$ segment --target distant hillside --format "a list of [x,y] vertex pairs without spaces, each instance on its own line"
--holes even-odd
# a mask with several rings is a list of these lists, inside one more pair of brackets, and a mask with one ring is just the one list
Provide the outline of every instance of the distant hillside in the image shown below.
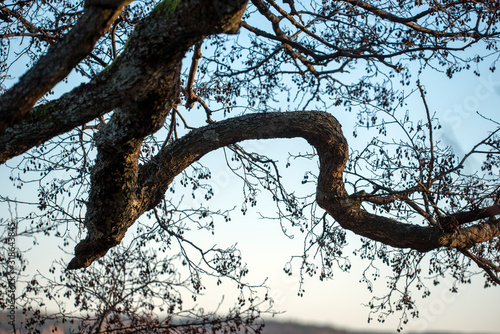
[[[263,334],[361,334],[361,333],[344,331],[326,327],[306,325],[293,323],[285,323],[273,321],[266,321],[266,326],[264,327]],[[58,331],[53,332],[53,327],[49,326],[43,326],[43,328],[39,328],[41,334],[68,333],[70,328],[69,324],[66,326],[58,326]],[[9,334],[8,327],[0,321],[0,334]],[[364,334],[370,334],[368,333],[362,333]]]
[[[342,330],[337,330],[332,328],[321,326],[314,326],[289,322],[283,322],[267,320],[266,319],[263,334],[371,334],[368,332],[364,333],[358,332],[353,332]],[[58,326],[57,331],[53,331],[54,327],[47,325],[38,328],[41,334],[68,333],[70,332],[75,333],[78,331],[74,331],[78,328],[78,323],[72,324],[66,323],[66,324]],[[0,311],[0,334],[10,334],[12,329],[7,326],[8,319],[4,313]],[[17,313],[17,319],[21,319],[22,315]],[[24,330],[22,333],[26,333]],[[375,334],[381,334],[380,332]]]
[[359,334],[361,333],[350,332],[342,330],[338,330],[333,328],[320,326],[316,326],[287,322],[287,323],[272,321],[266,321],[266,326],[264,327],[263,334]]
[[[368,332],[370,331],[361,332],[342,330],[329,327],[309,325],[290,322],[285,322],[266,320],[263,334],[385,334],[378,332]],[[41,334],[68,333],[77,333],[78,323],[71,324],[67,323],[66,324],[58,326],[57,331],[52,331],[55,329],[51,326],[46,325],[38,329]],[[4,313],[0,311],[0,334],[7,334],[12,333],[11,328],[7,327],[8,319]],[[23,316],[19,313],[16,318],[20,319]],[[393,334],[397,331],[387,332],[387,334]],[[446,334],[444,333],[433,333],[436,334]],[[471,333],[460,333],[463,334],[473,334]],[[26,334],[26,331],[21,332]],[[449,334],[453,333],[445,333]]]
[[[263,334],[387,334],[395,334],[397,330],[385,332],[373,331],[352,331],[336,329],[331,327],[319,326],[302,324],[290,322],[271,321],[267,320],[265,323],[266,325],[263,330]],[[481,333],[462,332],[464,333],[440,332],[427,332],[424,334],[479,334]],[[405,332],[408,334],[413,334],[410,332]],[[500,330],[498,333],[500,334]]]

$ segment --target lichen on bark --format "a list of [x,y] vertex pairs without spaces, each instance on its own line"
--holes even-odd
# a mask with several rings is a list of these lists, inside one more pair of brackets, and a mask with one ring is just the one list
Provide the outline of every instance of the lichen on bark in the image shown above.
[[182,2],[184,0],[164,0],[159,3],[156,6],[151,15],[155,15],[156,13],[160,13],[160,12],[167,15],[172,15],[174,12]]

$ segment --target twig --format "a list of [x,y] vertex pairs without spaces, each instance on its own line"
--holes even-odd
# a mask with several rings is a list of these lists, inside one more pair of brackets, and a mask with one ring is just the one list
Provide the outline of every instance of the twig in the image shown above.
[[189,74],[188,83],[186,89],[186,108],[190,109],[193,108],[194,104],[197,100],[197,97],[193,90],[193,86],[198,65],[199,60],[202,56],[201,50],[202,42],[198,42],[200,43],[195,44],[194,54],[193,55],[190,69]]
[[500,270],[497,266],[492,266],[491,264],[487,264],[484,260],[477,257],[473,254],[467,249],[460,249],[460,252],[466,256],[467,257],[471,259],[481,268],[486,272],[493,282],[500,284],[500,278],[494,273],[493,273],[492,269],[497,272]]

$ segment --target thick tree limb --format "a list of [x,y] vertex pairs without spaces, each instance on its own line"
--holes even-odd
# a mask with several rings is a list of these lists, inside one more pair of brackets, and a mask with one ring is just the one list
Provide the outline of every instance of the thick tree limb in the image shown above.
[[[139,170],[138,159],[143,139],[148,135],[157,131],[163,124],[167,113],[178,100],[180,91],[180,72],[183,58],[190,46],[198,44],[209,34],[235,32],[239,27],[239,23],[245,9],[246,1],[195,1],[184,1],[176,8],[172,8],[173,3],[166,2],[159,5],[131,36],[127,49],[111,67],[108,71],[115,74],[111,79],[123,80],[119,83],[128,84],[128,80],[140,82],[127,90],[129,97],[121,96],[128,101],[121,104],[107,124],[101,128],[96,138],[98,154],[91,176],[91,190],[87,207],[85,223],[89,232],[86,239],[76,246],[76,255],[67,268],[78,268],[87,266],[120,242],[129,226],[145,211],[140,194],[137,190],[140,185],[137,180]],[[142,76],[148,78],[146,82],[139,80]],[[123,89],[122,85],[114,85]]]
[[[236,32],[247,1],[164,0],[135,29],[121,55],[98,76],[55,101],[28,111],[40,97],[66,75],[84,57],[89,53],[96,41],[113,21],[120,9],[128,0],[94,0],[87,3],[87,10],[73,30],[63,41],[69,51],[62,55],[64,62],[59,61],[55,46],[10,90],[2,96],[0,108],[0,133],[7,129],[0,137],[0,163],[58,135],[68,131],[110,111],[115,110],[109,122],[101,128],[96,137],[98,153],[91,177],[91,186],[85,222],[88,232],[87,238],[79,243],[75,249],[75,257],[67,268],[78,268],[88,266],[122,240],[128,228],[145,212],[156,206],[175,177],[191,164],[213,150],[245,140],[275,138],[303,138],[316,148],[321,162],[317,188],[317,201],[341,226],[358,234],[394,247],[414,249],[425,252],[441,247],[451,247],[464,250],[476,243],[487,241],[500,235],[500,223],[498,219],[463,226],[478,220],[499,215],[498,206],[443,217],[436,226],[425,226],[403,223],[393,219],[369,213],[360,206],[365,197],[348,195],[343,183],[343,174],[348,155],[347,144],[337,120],[327,113],[310,112],[253,114],[222,121],[193,131],[184,137],[165,147],[147,164],[141,167],[137,164],[139,152],[144,138],[160,128],[179,95],[179,78],[182,59],[191,46],[195,45],[211,34]],[[261,11],[271,19],[276,33],[290,53],[295,44],[280,31],[278,18],[268,12],[262,2],[254,0]],[[457,224],[460,228],[440,229],[438,225]],[[81,31],[76,30],[80,24],[86,27]]]
[[446,230],[450,230],[467,223],[479,220],[479,219],[492,218],[500,214],[500,205],[495,205],[487,208],[475,209],[467,211],[460,212],[442,217],[439,221],[440,225]]
[[41,57],[36,64],[21,77],[18,83],[0,97],[0,134],[3,134],[8,127],[22,120],[28,113],[36,102],[59,82],[69,74],[74,67],[92,51],[96,42],[109,28],[121,12],[124,5],[128,4],[131,0],[102,0],[87,2],[84,14],[69,33],[58,43],[49,48],[47,54]]
[[[143,99],[161,86],[178,84],[166,82],[164,78],[175,68],[191,46],[201,41],[208,35],[226,32],[233,33],[238,29],[240,24],[236,18],[243,13],[245,1],[234,1],[224,6],[224,1],[185,1],[173,16],[168,7],[171,0],[165,0],[145,19],[138,26],[127,43],[127,47],[112,64],[88,83],[80,86],[56,100],[35,108],[23,121],[9,128],[0,138],[0,164],[60,134],[67,132],[92,120],[112,110]],[[226,18],[232,17],[232,21]]]
[[[448,233],[442,231],[432,226],[422,226],[400,222],[393,219],[368,213],[361,206],[361,199],[347,195],[343,181],[343,173],[348,157],[348,148],[339,123],[331,114],[320,112],[295,112],[291,113],[274,113],[252,114],[221,121],[192,131],[187,135],[162,149],[150,162],[139,169],[136,183],[133,187],[137,190],[132,200],[126,203],[110,202],[107,211],[129,210],[119,217],[96,216],[85,223],[89,229],[87,239],[81,242],[75,249],[75,258],[70,264],[70,269],[86,266],[106,252],[104,245],[110,248],[120,242],[129,226],[143,213],[157,205],[175,176],[204,155],[216,149],[245,140],[256,139],[302,137],[317,149],[320,161],[320,171],[317,187],[317,201],[341,226],[365,237],[399,248],[410,248],[425,252],[441,247],[467,248],[475,243],[490,240],[500,234],[500,223],[496,221],[483,223]],[[108,231],[96,228],[103,218],[108,221]],[[116,193],[108,193],[107,196],[121,196],[119,188]],[[129,217],[124,221],[119,218]],[[91,207],[87,210],[96,210]]]

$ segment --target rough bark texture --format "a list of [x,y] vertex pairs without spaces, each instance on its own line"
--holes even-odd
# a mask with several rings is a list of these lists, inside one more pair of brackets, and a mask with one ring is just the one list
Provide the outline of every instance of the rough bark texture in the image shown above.
[[109,28],[121,12],[124,5],[128,4],[132,0],[101,0],[99,1],[87,1],[84,13],[75,26],[61,41],[56,44],[21,78],[17,84],[0,98],[0,134],[4,133],[7,128],[23,119],[39,99],[70,73],[73,68],[93,50],[96,42]]
[[[500,234],[500,221],[484,223],[452,232],[443,232],[431,226],[422,226],[404,223],[389,218],[368,213],[361,206],[361,199],[347,195],[342,178],[348,155],[348,147],[340,125],[334,117],[325,112],[293,112],[289,113],[270,113],[246,115],[219,122],[193,131],[181,139],[166,147],[146,165],[140,167],[137,174],[135,169],[129,171],[129,175],[138,175],[135,184],[128,185],[129,180],[124,174],[123,185],[126,191],[117,187],[106,195],[116,198],[106,204],[106,212],[114,212],[110,215],[112,220],[104,231],[91,221],[86,222],[90,237],[80,243],[75,250],[75,258],[70,264],[70,268],[76,268],[87,265],[107,251],[105,245],[111,247],[122,239],[127,229],[141,214],[154,207],[160,200],[175,176],[204,155],[216,149],[245,140],[257,139],[302,137],[317,149],[320,161],[320,172],[317,187],[317,201],[341,226],[358,234],[394,247],[403,248],[410,248],[425,252],[441,247],[466,248],[477,242],[484,242]],[[103,212],[92,219],[102,222]],[[472,219],[476,220],[482,217],[479,213]],[[491,210],[499,210],[496,206]]]
[[[164,79],[173,68],[177,68],[189,48],[209,35],[221,33],[235,33],[239,27],[240,20],[245,8],[246,1],[234,1],[226,3],[222,1],[186,1],[181,3],[171,0],[165,0],[156,7],[149,17],[142,21],[130,38],[126,48],[114,62],[87,84],[83,84],[56,100],[36,108],[21,122],[8,128],[0,138],[0,164],[60,134],[67,132],[112,110],[144,99],[161,85],[174,87],[178,82],[167,83]],[[173,9],[173,4],[179,5]]]
[[109,122],[100,130],[96,140],[98,151],[96,163],[91,175],[92,186],[87,207],[85,222],[88,232],[87,238],[75,248],[76,257],[67,267],[76,268],[87,266],[121,241],[126,231],[144,211],[141,199],[137,198],[138,157],[143,139],[148,135],[157,131],[163,124],[168,112],[179,98],[180,86],[180,74],[182,58],[191,46],[202,41],[207,35],[219,33],[234,33],[239,27],[239,23],[245,8],[246,1],[221,2],[199,1],[182,2],[176,1],[163,1],[152,13],[134,32],[129,41],[126,50],[107,70],[99,80],[118,90],[109,94],[119,96],[118,107]]

